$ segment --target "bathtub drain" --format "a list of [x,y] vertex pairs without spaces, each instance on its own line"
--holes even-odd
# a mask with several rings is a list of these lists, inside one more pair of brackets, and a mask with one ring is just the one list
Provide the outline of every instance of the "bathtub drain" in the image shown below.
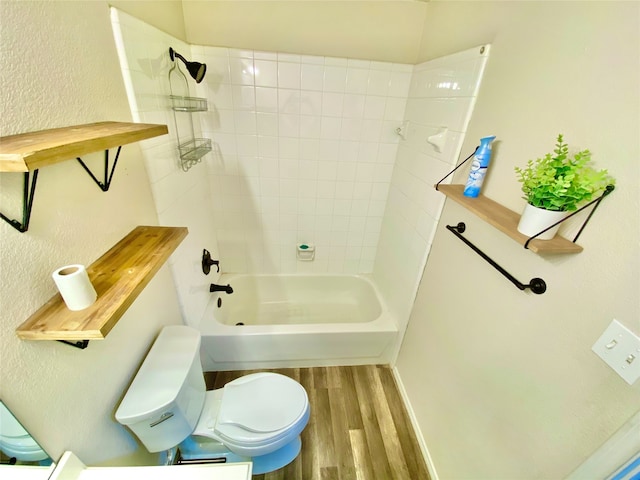
[[234,325],[236,326],[243,326],[244,324],[243,322],[239,322]]

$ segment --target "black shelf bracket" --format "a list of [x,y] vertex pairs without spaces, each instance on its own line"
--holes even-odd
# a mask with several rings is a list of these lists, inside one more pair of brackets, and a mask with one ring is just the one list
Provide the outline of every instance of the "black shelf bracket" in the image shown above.
[[15,229],[22,233],[26,232],[28,230],[32,209],[38,174],[38,170],[36,169],[31,177],[30,172],[24,172],[23,195],[23,207],[22,222],[12,219],[10,219],[0,212],[0,217]]
[[66,340],[56,340],[61,343],[62,343],[81,349],[86,349],[88,345],[89,341],[89,340],[68,341]]
[[451,175],[459,168],[463,165],[474,156],[477,151],[479,147],[478,145],[474,150],[466,159],[461,162],[452,170],[439,181],[437,183],[435,186],[436,191],[440,190],[438,189],[439,185],[447,178]]
[[[8,218],[7,216],[0,212],[0,217],[19,232],[23,233],[27,231],[29,227],[30,220],[38,175],[38,168],[30,172],[24,172],[23,202],[23,208],[22,221]],[[103,192],[109,191],[112,179],[119,157],[122,146],[119,146],[116,153],[111,169],[109,166],[109,150],[105,149],[104,166],[104,181],[100,181],[91,171],[81,158],[76,157],[77,160],[84,169]]]
[[511,282],[520,290],[530,289],[534,294],[543,294],[546,290],[546,283],[540,278],[532,278],[529,284],[524,284],[519,281],[477,247],[462,235],[466,228],[465,224],[463,222],[459,222],[456,226],[446,225],[446,228],[473,250],[497,270]]
[[105,151],[104,166],[104,180],[103,182],[98,179],[83,161],[80,157],[76,157],[77,160],[84,169],[103,192],[108,191],[110,186],[111,182],[119,157],[122,146],[119,146],[117,150],[115,158],[112,166],[110,171],[109,168],[109,151],[107,148]]

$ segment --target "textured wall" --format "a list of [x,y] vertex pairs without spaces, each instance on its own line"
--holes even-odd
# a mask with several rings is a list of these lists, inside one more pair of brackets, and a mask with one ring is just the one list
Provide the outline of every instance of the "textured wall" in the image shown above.
[[[55,460],[66,449],[74,451],[85,463],[92,464],[131,454],[138,449],[131,436],[113,418],[113,411],[161,325],[181,322],[175,291],[168,267],[163,268],[104,341],[92,341],[84,351],[55,342],[32,342],[19,340],[13,330],[56,292],[50,274],[56,267],[71,263],[90,264],[138,224],[157,224],[151,193],[138,144],[123,147],[110,191],[104,194],[73,159],[41,169],[29,232],[20,234],[4,222],[0,222],[0,396]],[[0,82],[1,102],[0,131],[3,135],[106,120],[131,121],[113,39],[107,2],[22,2],[2,1],[0,5],[1,31]],[[19,174],[2,173],[0,177],[0,208],[12,216],[17,215],[16,200],[20,197]],[[85,157],[100,172],[102,153]]]
[[[502,2],[430,2],[422,58],[431,58],[460,45],[460,40],[493,44],[479,96],[462,151],[471,151],[480,137],[493,132],[498,141],[482,192],[516,212],[525,207],[513,168],[552,150],[556,134],[563,132],[572,149],[590,148],[597,166],[608,169],[618,180],[616,191],[603,202],[580,238],[584,251],[576,255],[540,256],[526,250],[477,217],[450,201],[446,202],[398,361],[398,368],[441,479],[563,478],[636,412],[640,403],[640,381],[630,387],[590,350],[613,317],[640,334],[639,188],[640,74],[640,5],[636,2]],[[443,227],[461,221],[468,223],[465,235],[522,282],[538,276],[547,281],[548,291],[541,296],[521,292]]]

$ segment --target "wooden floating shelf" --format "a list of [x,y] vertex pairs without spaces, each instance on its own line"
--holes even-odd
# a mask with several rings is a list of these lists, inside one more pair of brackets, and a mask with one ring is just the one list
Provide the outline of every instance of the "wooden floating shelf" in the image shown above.
[[[519,243],[524,246],[529,237],[517,231],[520,215],[481,194],[476,198],[467,197],[463,195],[464,185],[447,185],[439,184],[436,189],[463,206]],[[541,240],[535,239],[529,242],[528,249],[536,253],[543,254],[578,253],[582,251],[582,247],[562,237],[556,235],[552,240]]]
[[60,294],[55,295],[16,330],[18,337],[30,340],[61,340],[70,341],[104,339],[109,332],[189,232],[186,227],[138,226],[89,267],[87,271],[90,279],[97,293],[97,300],[92,306],[80,311],[70,311],[66,306]]
[[91,124],[67,127],[13,135],[0,138],[0,172],[28,172],[36,170],[42,167],[75,158],[86,154],[108,149],[166,134],[168,130],[166,125],[116,122],[100,122]]

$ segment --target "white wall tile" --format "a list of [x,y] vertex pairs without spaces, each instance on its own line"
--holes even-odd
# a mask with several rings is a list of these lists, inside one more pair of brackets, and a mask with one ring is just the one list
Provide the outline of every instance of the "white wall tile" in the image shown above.
[[363,118],[365,105],[366,97],[365,95],[352,94],[345,94],[343,102],[343,108],[342,113],[343,117],[352,118]]
[[[204,130],[212,133],[221,150],[221,160],[211,162],[212,185],[216,191],[213,209],[217,223],[227,229],[221,240],[221,252],[230,256],[232,268],[242,268],[249,271],[372,272],[399,138],[392,132],[404,118],[412,70],[409,66],[355,59],[331,58],[221,49],[217,51],[203,47],[216,73],[198,87],[212,104],[212,116],[202,121]],[[301,267],[295,257],[295,245],[299,240],[325,246],[319,250],[315,261]]]
[[347,75],[345,89],[346,93],[362,94],[367,94],[369,70],[367,69],[359,68],[355,68],[349,67],[347,70]]
[[230,58],[229,61],[231,81],[233,85],[254,85],[255,81],[253,66],[253,60],[244,58]]
[[254,66],[255,86],[278,87],[278,65],[276,61],[260,60],[255,59],[254,62]]
[[256,115],[257,127],[257,133],[260,135],[273,136],[277,136],[279,131],[278,128],[278,115],[274,113],[266,113],[259,111]]
[[301,66],[301,90],[309,90],[322,91],[324,79],[324,67],[321,65],[312,65],[303,63]]
[[284,63],[280,61],[278,63],[278,88],[300,89],[301,83],[301,67],[299,63]]
[[300,90],[280,88],[278,90],[278,112],[286,114],[300,114]]
[[345,91],[347,71],[347,67],[335,66],[325,66],[324,71],[324,75],[323,90],[326,92],[339,92],[341,93]]
[[370,70],[369,72],[367,94],[386,97],[388,93],[390,84],[390,79],[391,75],[389,71],[381,70]]
[[278,111],[278,90],[275,88],[259,87],[255,87],[255,108],[257,112],[267,112],[274,113]]

